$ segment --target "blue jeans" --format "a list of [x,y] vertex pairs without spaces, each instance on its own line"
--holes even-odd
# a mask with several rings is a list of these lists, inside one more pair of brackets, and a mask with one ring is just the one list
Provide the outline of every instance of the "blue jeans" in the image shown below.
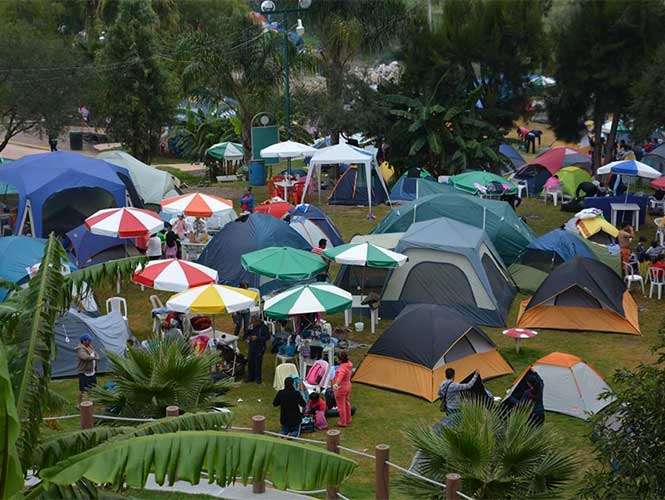
[[287,426],[283,425],[282,428],[282,434],[288,436],[295,437],[299,437],[300,433],[300,424],[293,426]]

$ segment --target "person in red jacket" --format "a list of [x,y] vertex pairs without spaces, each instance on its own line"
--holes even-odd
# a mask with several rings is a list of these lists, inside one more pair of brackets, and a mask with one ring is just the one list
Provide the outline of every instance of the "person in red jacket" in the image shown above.
[[338,427],[346,427],[351,424],[351,405],[350,401],[351,385],[351,378],[353,370],[353,366],[348,357],[346,351],[341,351],[338,356],[339,362],[333,381],[333,389],[339,415]]

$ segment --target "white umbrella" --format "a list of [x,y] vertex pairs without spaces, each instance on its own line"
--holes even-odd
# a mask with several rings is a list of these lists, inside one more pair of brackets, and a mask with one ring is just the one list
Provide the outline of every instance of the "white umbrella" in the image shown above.
[[271,145],[261,150],[260,154],[262,158],[272,158],[289,159],[305,157],[311,157],[318,150],[310,146],[289,140]]
[[323,312],[332,313],[342,311],[351,307],[352,303],[352,297],[350,293],[333,285],[322,283],[317,284],[303,285],[294,287],[267,300],[264,305],[264,311],[267,316],[274,318],[285,319],[289,316]]
[[601,167],[596,172],[601,175],[613,173],[612,174],[634,177],[639,177],[652,179],[656,179],[662,175],[659,171],[644,163],[634,160],[622,160],[609,163]]

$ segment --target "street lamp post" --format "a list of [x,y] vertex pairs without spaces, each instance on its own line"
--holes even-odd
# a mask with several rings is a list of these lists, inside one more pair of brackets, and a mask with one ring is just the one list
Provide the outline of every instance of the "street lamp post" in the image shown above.
[[[290,78],[288,36],[288,13],[299,13],[309,8],[311,5],[312,0],[298,0],[298,8],[277,10],[274,0],[264,0],[261,4],[261,11],[265,14],[282,14],[282,21],[284,32],[284,44],[285,56],[284,65],[285,87],[284,86],[285,101],[284,106],[287,140],[291,139],[291,127],[290,110],[291,106],[290,99]],[[295,31],[301,36],[304,34],[304,27],[300,19],[298,19],[298,24]]]

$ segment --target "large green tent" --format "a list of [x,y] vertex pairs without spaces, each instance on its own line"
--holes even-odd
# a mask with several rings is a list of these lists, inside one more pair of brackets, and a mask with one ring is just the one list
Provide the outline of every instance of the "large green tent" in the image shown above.
[[575,197],[577,188],[581,182],[591,182],[592,178],[590,174],[583,168],[572,166],[566,167],[559,170],[555,176],[559,179],[561,186],[562,193]]
[[477,195],[484,189],[489,194],[517,194],[517,188],[513,183],[502,177],[493,173],[485,171],[471,171],[456,175],[451,177],[449,181],[456,189],[470,194]]
[[374,229],[373,233],[386,233],[405,232],[414,223],[444,217],[459,221],[485,230],[506,265],[510,265],[535,237],[532,231],[517,215],[510,205],[505,202],[485,199],[460,193],[445,193],[424,197],[391,210]]

